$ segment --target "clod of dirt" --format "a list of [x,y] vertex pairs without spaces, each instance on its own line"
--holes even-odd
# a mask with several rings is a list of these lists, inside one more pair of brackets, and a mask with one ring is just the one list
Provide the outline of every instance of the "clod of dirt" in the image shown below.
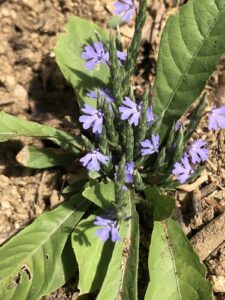
[[216,292],[225,292],[225,277],[223,276],[211,276],[210,278],[211,284],[212,282],[213,290]]

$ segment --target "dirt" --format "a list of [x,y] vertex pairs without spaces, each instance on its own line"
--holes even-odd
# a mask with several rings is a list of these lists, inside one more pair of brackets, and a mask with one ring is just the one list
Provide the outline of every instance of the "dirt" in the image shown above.
[[[77,112],[77,108],[73,91],[63,78],[56,64],[53,49],[56,42],[56,37],[63,29],[63,25],[70,16],[76,15],[95,22],[105,27],[108,19],[112,16],[113,0],[85,0],[81,1],[63,0],[0,0],[0,38],[1,42],[0,53],[0,108],[4,111],[25,119],[33,120],[56,127],[66,129],[68,125],[68,120],[73,120]],[[214,232],[218,232],[217,219],[224,219],[225,197],[225,171],[224,167],[225,155],[225,131],[210,133],[207,129],[207,118],[204,116],[193,138],[200,137],[204,138],[209,142],[210,156],[206,166],[206,170],[192,186],[182,186],[175,194],[177,202],[176,216],[188,237],[195,241],[193,243],[200,254],[208,270],[208,277],[213,284],[215,293],[215,300],[225,300],[225,235],[220,232],[217,236]],[[65,183],[65,174],[67,170],[56,168],[45,170],[35,170],[24,168],[16,161],[15,156],[24,145],[31,144],[42,146],[42,142],[27,138],[22,138],[2,143],[0,149],[0,243],[2,243],[32,220],[36,216],[60,203],[63,199],[60,193]],[[153,0],[148,2],[148,13],[137,64],[137,71],[134,78],[136,91],[142,93],[147,83],[153,83],[155,73],[156,59],[161,32],[168,15],[175,12],[184,1],[162,0]],[[209,104],[206,110],[216,104],[225,105],[225,59],[221,59],[218,69],[213,75],[206,88],[209,94]],[[77,294],[71,282],[51,295],[42,299],[77,299]],[[134,22],[121,28],[124,45],[128,45],[134,30]],[[213,240],[208,250],[204,251],[202,244],[206,239]],[[205,234],[204,239],[198,238],[200,234]]]

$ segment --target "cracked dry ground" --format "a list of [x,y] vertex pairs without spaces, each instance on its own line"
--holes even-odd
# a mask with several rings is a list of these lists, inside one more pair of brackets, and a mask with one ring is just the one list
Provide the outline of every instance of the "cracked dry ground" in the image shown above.
[[[56,40],[56,35],[62,31],[63,25],[70,16],[77,15],[93,21],[105,27],[108,20],[111,16],[113,0],[85,0],[81,1],[71,0],[10,0],[6,1],[0,0],[0,67],[0,107],[3,111],[11,113],[25,119],[33,120],[59,128],[72,130],[76,128],[76,124],[70,125],[77,113],[77,109],[73,92],[63,79],[55,63],[53,50]],[[207,139],[210,150],[210,156],[205,170],[197,181],[190,185],[184,185],[175,193],[177,205],[175,216],[179,221],[184,231],[191,240],[208,270],[208,277],[213,285],[216,300],[225,300],[225,168],[225,130],[214,133],[207,132],[207,121],[204,117],[193,138],[200,137]],[[15,157],[19,150],[25,145],[33,143],[39,146],[44,146],[43,142],[27,138],[21,138],[2,143],[0,149],[0,244],[22,228],[36,216],[60,203],[63,199],[60,193],[62,187],[76,176],[76,172],[73,168],[67,169],[54,168],[43,171],[24,168],[16,161]],[[142,93],[146,84],[154,80],[156,55],[162,29],[168,15],[175,12],[179,1],[167,0],[153,0],[148,3],[148,13],[137,64],[137,71],[133,79],[137,93]],[[217,103],[225,105],[225,59],[221,59],[218,69],[213,75],[206,88],[209,95],[208,109]],[[76,299],[78,295],[75,289],[75,285],[73,281],[49,296],[42,299]],[[129,43],[133,33],[133,24],[121,27],[123,42],[125,46]]]

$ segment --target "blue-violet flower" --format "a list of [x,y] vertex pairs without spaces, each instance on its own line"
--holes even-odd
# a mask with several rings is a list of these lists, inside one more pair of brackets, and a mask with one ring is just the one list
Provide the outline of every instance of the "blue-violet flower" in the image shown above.
[[151,138],[151,140],[147,139],[145,141],[141,142],[142,150],[141,148],[141,153],[143,156],[155,153],[156,152],[158,152],[159,146],[159,136],[158,134],[154,135],[154,133]]
[[83,128],[85,129],[89,129],[91,126],[92,128],[93,133],[98,133],[99,135],[102,131],[103,118],[104,114],[101,111],[101,110],[96,109],[87,104],[80,110],[86,114],[81,116],[80,115],[79,120],[82,124],[83,122]]
[[178,121],[175,123],[175,131],[177,131],[181,128],[182,124],[180,120],[176,120]]
[[97,173],[100,169],[100,163],[104,164],[105,165],[109,159],[109,158],[101,153],[97,150],[92,150],[92,151],[88,153],[83,157],[80,160],[81,163],[85,168],[86,166],[89,171],[97,171]]
[[204,148],[203,147],[208,143],[202,139],[198,139],[189,147],[188,151],[188,155],[189,154],[191,158],[191,162],[194,164],[199,163],[202,161],[203,161],[207,160],[208,156],[208,149]]
[[126,162],[125,171],[125,182],[128,183],[133,183],[134,181],[134,174],[133,176],[134,170],[134,162],[128,162],[127,164]]
[[148,125],[152,125],[155,119],[155,117],[153,113],[152,105],[148,107],[147,110],[146,114],[147,116],[147,123]]
[[119,60],[120,61],[125,61],[127,56],[128,55],[124,52],[117,50],[117,57]]
[[225,106],[222,106],[218,108],[213,108],[209,114],[208,119],[209,122],[208,127],[209,130],[216,130],[222,128],[220,129],[225,129]]
[[184,155],[182,159],[181,157],[181,162],[183,163],[176,162],[174,165],[174,169],[172,170],[172,174],[175,175],[180,182],[180,183],[184,183],[194,172],[194,171],[191,166],[189,161],[187,155]]
[[100,63],[107,64],[109,63],[109,53],[104,51],[103,43],[100,41],[96,42],[95,41],[92,45],[88,45],[84,47],[85,51],[83,51],[81,55],[84,60],[85,58],[86,63],[85,65],[90,72],[95,66],[96,65]]
[[[112,97],[112,93],[111,92],[108,88],[104,89],[99,88],[98,90],[101,97],[105,98],[107,102],[111,103],[114,102],[115,99]],[[97,92],[93,91],[91,91],[86,94],[88,98],[89,97],[93,99],[96,100],[97,100]]]
[[121,0],[119,1],[118,1],[114,4],[115,10],[114,9],[115,14],[124,14],[122,15],[122,19],[124,22],[128,22],[130,21],[132,16],[135,11],[135,7],[134,2],[133,0]]
[[93,225],[102,226],[105,228],[99,229],[96,231],[96,235],[100,237],[104,241],[108,240],[109,238],[110,232],[111,234],[111,239],[115,244],[115,242],[120,240],[119,232],[118,231],[116,221],[114,221],[110,219],[103,218],[97,215]]
[[136,125],[137,127],[140,116],[141,110],[141,105],[136,104],[136,103],[129,98],[127,97],[124,98],[126,99],[121,102],[125,105],[119,107],[119,111],[122,113],[121,118],[121,120],[128,120],[128,121],[131,126],[133,123],[135,127]]

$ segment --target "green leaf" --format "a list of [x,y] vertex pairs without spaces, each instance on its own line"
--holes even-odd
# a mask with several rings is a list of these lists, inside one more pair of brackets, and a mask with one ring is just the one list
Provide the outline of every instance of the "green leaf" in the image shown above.
[[82,195],[89,200],[95,204],[99,207],[105,209],[112,207],[112,202],[116,201],[115,200],[115,187],[113,182],[108,182],[110,183],[98,183],[90,187],[88,187],[83,191]]
[[123,22],[122,17],[118,15],[114,15],[109,21],[108,23],[109,27],[113,28],[117,28],[116,27],[121,25]]
[[144,191],[146,196],[146,200],[147,200],[151,210],[153,211],[154,220],[156,221],[160,221],[170,217],[172,214],[175,207],[175,202],[174,198],[171,197],[166,195],[161,195],[159,191],[156,186],[148,186]]
[[205,278],[206,270],[204,265],[200,263],[199,259],[177,222],[171,219],[162,222],[155,220],[151,241],[149,260],[149,267],[151,280],[147,289],[145,300],[207,300],[212,300],[212,293],[210,285]]
[[62,190],[62,194],[68,194],[73,193],[73,194],[81,191],[90,186],[90,184],[88,180],[87,179],[83,179],[72,183],[67,186]]
[[93,224],[96,215],[101,215],[104,213],[100,210],[98,210],[86,219],[82,220],[76,227],[71,237],[72,241],[72,245],[77,261],[79,269],[79,278],[78,289],[80,290],[80,294],[94,292],[100,289],[106,274],[108,265],[111,257],[114,245],[113,243],[109,241],[104,243],[100,238],[96,236],[96,230],[101,227],[98,227]]
[[27,167],[31,168],[40,169],[52,167],[57,166],[67,165],[73,162],[75,158],[73,154],[67,154],[63,152],[63,151],[59,149],[47,148],[43,149],[32,146],[26,146],[17,154],[16,158],[18,162]]
[[137,291],[138,263],[139,251],[139,224],[138,215],[135,209],[134,201],[134,197],[133,193],[127,192],[128,202],[128,207],[127,216],[132,216],[128,221],[123,220],[121,223],[119,232],[121,237],[121,241],[116,243],[114,249],[111,260],[108,267],[106,276],[99,294],[96,300],[112,300],[116,299],[131,300],[138,300]]
[[59,146],[64,149],[72,153],[79,153],[82,148],[82,139],[78,136],[73,136],[63,131],[44,125],[39,124],[35,122],[20,119],[16,117],[6,113],[0,111],[0,143],[19,136],[27,136],[47,139],[52,141]]
[[65,24],[65,33],[58,38],[58,41],[55,49],[56,61],[65,77],[75,89],[79,105],[81,106],[86,103],[96,107],[96,101],[87,97],[86,96],[87,91],[95,89],[99,87],[105,87],[110,83],[109,78],[110,72],[108,66],[103,64],[97,65],[92,71],[88,71],[85,66],[85,62],[81,55],[85,45],[90,44],[97,40],[96,31],[101,37],[104,42],[108,41],[108,36],[103,29],[93,23],[74,16]]
[[90,203],[78,194],[72,197],[70,201],[66,202],[57,208],[50,212],[45,213],[39,217],[30,225],[16,235],[0,248],[0,299],[10,300],[21,299],[25,299],[34,300],[39,299],[43,295],[50,293],[64,284],[76,270],[76,266],[71,249],[71,244],[67,244],[67,250],[65,247],[68,237],[75,226],[89,207]]
[[216,68],[216,64],[219,58],[225,51],[225,0],[189,0],[180,10],[178,14],[169,17],[162,35],[157,66],[157,72],[154,87],[155,106],[154,110],[157,115],[163,114],[163,132],[172,126],[173,122],[178,119],[201,93],[207,81],[212,73]]

